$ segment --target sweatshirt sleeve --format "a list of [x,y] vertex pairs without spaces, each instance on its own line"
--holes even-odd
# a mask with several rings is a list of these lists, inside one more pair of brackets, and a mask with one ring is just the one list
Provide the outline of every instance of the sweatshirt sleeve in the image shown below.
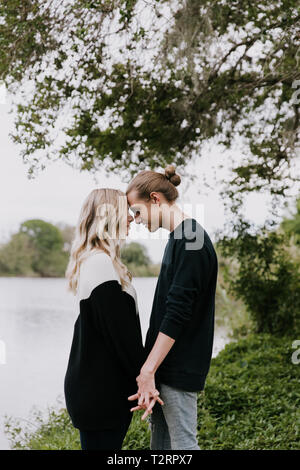
[[176,340],[187,322],[191,319],[194,303],[205,289],[207,285],[211,266],[208,250],[204,243],[200,249],[188,249],[190,240],[184,238],[176,240],[174,256],[174,272],[172,282],[167,295],[166,302],[166,312],[164,317],[160,326],[160,331]]
[[93,290],[90,299],[91,305],[96,318],[96,326],[101,332],[107,343],[107,348],[120,364],[126,374],[131,377],[137,377],[145,360],[145,352],[143,344],[139,317],[136,313],[134,299],[127,293],[123,291],[119,282],[114,280],[101,284]]

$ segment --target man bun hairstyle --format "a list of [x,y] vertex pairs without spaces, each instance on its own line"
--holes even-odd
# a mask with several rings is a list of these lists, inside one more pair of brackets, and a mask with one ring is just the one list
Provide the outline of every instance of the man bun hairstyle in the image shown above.
[[152,192],[161,192],[167,200],[168,202],[173,203],[179,196],[178,190],[175,188],[180,184],[181,180],[180,176],[176,173],[174,165],[169,165],[165,168],[164,173],[148,170],[144,170],[138,173],[133,179],[130,183],[126,191],[126,196],[133,190],[137,191],[139,198],[148,201]]
[[179,175],[177,174],[176,173],[175,166],[173,165],[168,165],[165,169],[165,175],[170,182],[175,186],[177,186],[181,183],[181,179]]

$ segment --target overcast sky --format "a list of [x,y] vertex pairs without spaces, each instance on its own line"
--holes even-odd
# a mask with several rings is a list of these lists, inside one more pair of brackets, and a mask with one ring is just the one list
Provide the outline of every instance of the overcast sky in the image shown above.
[[[17,231],[21,222],[28,219],[39,218],[52,223],[64,222],[72,225],[76,225],[82,202],[92,189],[99,187],[107,187],[118,188],[125,191],[128,183],[123,181],[115,175],[107,177],[104,172],[98,172],[95,177],[86,172],[80,172],[61,162],[50,163],[47,169],[42,172],[33,180],[27,178],[27,166],[23,163],[20,153],[20,148],[11,141],[8,134],[12,129],[13,115],[9,114],[10,106],[8,97],[4,98],[0,90],[0,126],[1,148],[0,199],[0,215],[1,219],[0,238],[2,242],[8,240],[10,234]],[[224,205],[219,193],[220,188],[215,182],[214,176],[217,171],[213,164],[224,158],[217,148],[206,152],[202,157],[186,166],[188,171],[197,175],[197,180],[191,184],[188,178],[182,178],[182,183],[178,188],[180,196],[178,203],[186,213],[199,220],[214,241],[214,233],[216,229],[222,228],[225,222],[230,224],[230,220],[225,221]],[[136,225],[133,221],[127,241],[134,240],[143,243],[148,249],[149,254],[154,262],[160,262],[167,240],[168,232],[164,229],[160,229],[153,234],[149,233],[145,227]],[[267,203],[267,198],[263,196],[252,195],[246,205],[247,217],[257,223],[263,223],[268,212]],[[208,190],[203,184],[204,177],[211,186]]]

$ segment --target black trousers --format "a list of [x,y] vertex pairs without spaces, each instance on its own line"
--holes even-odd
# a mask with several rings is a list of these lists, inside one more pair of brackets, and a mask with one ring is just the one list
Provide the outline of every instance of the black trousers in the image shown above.
[[80,438],[81,446],[82,450],[121,450],[123,441],[126,435],[128,429],[130,425],[132,417],[132,412],[130,412],[130,415],[125,415],[117,428],[110,429],[96,430],[90,430],[85,431],[80,429]]

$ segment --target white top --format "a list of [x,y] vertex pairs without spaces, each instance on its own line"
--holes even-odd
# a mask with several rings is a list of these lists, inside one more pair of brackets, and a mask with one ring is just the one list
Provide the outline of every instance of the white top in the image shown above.
[[[83,260],[80,266],[80,272],[78,284],[77,294],[76,294],[78,301],[89,298],[90,295],[93,289],[102,283],[111,280],[117,280],[121,286],[120,278],[109,255],[99,250],[91,253],[87,258]],[[131,284],[124,289],[134,298],[136,306],[136,313],[139,314],[136,291],[133,285]]]

